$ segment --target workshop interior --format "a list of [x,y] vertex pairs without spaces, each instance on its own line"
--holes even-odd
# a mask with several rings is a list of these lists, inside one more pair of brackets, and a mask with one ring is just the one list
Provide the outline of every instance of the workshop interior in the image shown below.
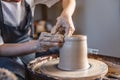
[[[29,76],[28,80],[120,80],[120,0],[76,0],[76,7],[72,17],[75,28],[75,32],[72,34],[74,35],[69,38],[65,38],[63,46],[58,49],[58,47],[50,50],[36,53],[37,57],[33,60],[31,60],[27,66],[28,70],[28,76]],[[56,3],[56,4],[49,8],[45,5],[43,4],[39,4],[35,7],[34,20],[34,34],[33,36],[34,40],[38,39],[40,35],[43,35],[40,33],[45,33],[47,34],[51,32],[51,30],[56,23],[56,19],[60,14],[62,10],[61,1],[60,1]],[[12,80],[18,80],[14,74],[10,71],[4,69],[0,69],[0,77],[1,78],[1,76],[8,75],[14,77]],[[2,80],[10,80],[12,79],[0,79]]]

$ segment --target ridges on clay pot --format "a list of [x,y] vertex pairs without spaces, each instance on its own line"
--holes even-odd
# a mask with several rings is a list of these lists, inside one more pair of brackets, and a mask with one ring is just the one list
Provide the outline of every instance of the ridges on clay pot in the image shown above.
[[66,70],[73,70],[71,71],[76,70],[84,70],[89,68],[89,66],[87,54],[87,36],[85,35],[74,35],[70,37],[66,37],[65,40],[65,42],[61,48],[60,51],[60,60],[58,66],[59,69]]

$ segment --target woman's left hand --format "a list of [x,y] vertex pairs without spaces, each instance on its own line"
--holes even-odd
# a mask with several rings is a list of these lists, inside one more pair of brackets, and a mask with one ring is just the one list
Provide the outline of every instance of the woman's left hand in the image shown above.
[[61,47],[63,44],[64,40],[64,36],[60,34],[57,34],[53,35],[49,33],[45,32],[42,32],[38,40],[37,47],[37,51],[45,51],[49,49],[49,48],[56,47]]

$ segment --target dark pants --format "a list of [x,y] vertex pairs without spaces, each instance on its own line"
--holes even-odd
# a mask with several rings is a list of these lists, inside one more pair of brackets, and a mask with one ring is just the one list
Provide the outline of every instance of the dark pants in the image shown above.
[[25,80],[25,68],[21,65],[15,61],[14,60],[14,59],[6,57],[0,57],[0,68],[4,68],[14,73],[18,78],[18,80]]

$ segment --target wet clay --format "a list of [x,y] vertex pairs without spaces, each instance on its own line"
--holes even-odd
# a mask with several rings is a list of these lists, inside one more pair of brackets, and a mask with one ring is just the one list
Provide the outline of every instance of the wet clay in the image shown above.
[[46,32],[42,32],[39,38],[39,40],[40,40],[48,42],[63,42],[64,38],[65,37],[61,34],[53,34]]
[[71,37],[67,37],[65,38],[65,42],[63,46],[61,47],[60,52],[60,60],[58,65],[58,69],[59,68],[63,70],[84,70],[89,68],[88,60],[87,55],[87,37],[84,35],[74,35]]

